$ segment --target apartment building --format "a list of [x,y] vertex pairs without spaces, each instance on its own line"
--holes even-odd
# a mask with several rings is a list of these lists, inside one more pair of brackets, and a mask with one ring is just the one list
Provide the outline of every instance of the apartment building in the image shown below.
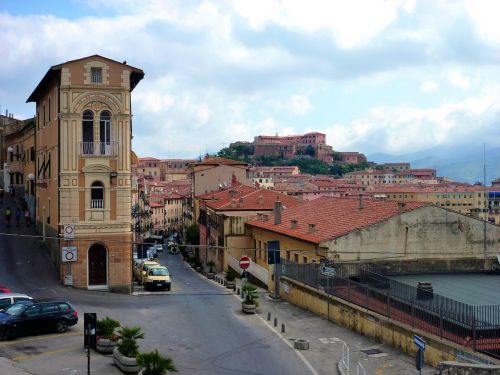
[[132,246],[131,217],[131,150],[132,120],[131,93],[145,75],[141,69],[99,55],[94,55],[51,66],[27,100],[36,103],[36,210],[37,224],[45,238],[52,259],[59,271],[61,280],[67,285],[88,289],[104,289],[117,292],[129,292],[131,287]]
[[138,175],[143,176],[147,179],[152,180],[160,180],[161,174],[161,168],[160,166],[161,160],[156,158],[150,157],[139,157],[138,163],[137,170]]

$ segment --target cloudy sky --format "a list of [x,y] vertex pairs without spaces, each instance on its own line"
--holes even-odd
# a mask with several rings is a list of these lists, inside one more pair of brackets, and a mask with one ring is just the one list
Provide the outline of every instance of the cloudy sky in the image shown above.
[[0,111],[7,109],[18,118],[34,116],[35,106],[24,102],[51,65],[94,54],[99,54],[144,69],[146,76],[133,92],[134,128],[134,148],[140,156],[189,158],[215,151],[236,140],[251,141],[257,134],[284,135],[318,131],[327,133],[327,143],[340,151],[407,153],[432,147],[485,142],[489,147],[500,146],[500,28],[498,24],[500,1],[484,1],[324,0],[206,0],[141,0],[0,0]]

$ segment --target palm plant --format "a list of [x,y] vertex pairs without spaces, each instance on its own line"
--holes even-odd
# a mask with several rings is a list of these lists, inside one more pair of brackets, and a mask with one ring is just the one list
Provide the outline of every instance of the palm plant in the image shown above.
[[138,364],[142,367],[143,375],[163,375],[170,371],[176,372],[177,370],[173,363],[173,359],[164,357],[160,354],[156,348],[155,351],[145,353],[141,353],[137,356],[137,360]]
[[126,357],[133,358],[137,357],[139,348],[136,339],[144,339],[144,334],[141,330],[141,328],[136,326],[132,327],[124,326],[119,329],[119,333],[121,334],[121,339],[117,346],[121,354]]
[[259,298],[256,286],[252,284],[248,283],[242,286],[242,291],[245,295],[244,304],[259,306],[257,299]]
[[235,280],[236,276],[236,271],[230,268],[229,267],[226,271],[226,273],[225,277],[227,281],[232,282]]
[[120,322],[111,318],[107,316],[103,319],[101,319],[97,321],[97,328],[100,332],[103,338],[114,340],[115,338],[115,329],[119,327],[120,327]]
[[215,265],[214,261],[211,260],[207,262],[207,266],[209,267],[209,272],[212,273],[213,273],[213,268]]

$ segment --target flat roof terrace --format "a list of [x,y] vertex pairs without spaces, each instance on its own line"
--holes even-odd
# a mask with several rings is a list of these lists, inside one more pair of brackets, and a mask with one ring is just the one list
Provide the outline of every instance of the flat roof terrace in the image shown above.
[[432,283],[434,293],[466,304],[479,306],[492,305],[500,305],[500,273],[458,273],[454,274],[418,274],[390,276],[388,278],[416,287],[418,282],[428,282]]

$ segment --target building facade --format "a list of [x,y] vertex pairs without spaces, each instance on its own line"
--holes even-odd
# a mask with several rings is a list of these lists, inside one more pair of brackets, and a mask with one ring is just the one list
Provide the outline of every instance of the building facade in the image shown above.
[[131,287],[132,246],[131,213],[132,168],[131,163],[131,92],[144,76],[143,70],[98,55],[94,55],[52,66],[27,100],[36,103],[36,220],[49,249],[51,257],[65,284],[80,288],[128,292]]

